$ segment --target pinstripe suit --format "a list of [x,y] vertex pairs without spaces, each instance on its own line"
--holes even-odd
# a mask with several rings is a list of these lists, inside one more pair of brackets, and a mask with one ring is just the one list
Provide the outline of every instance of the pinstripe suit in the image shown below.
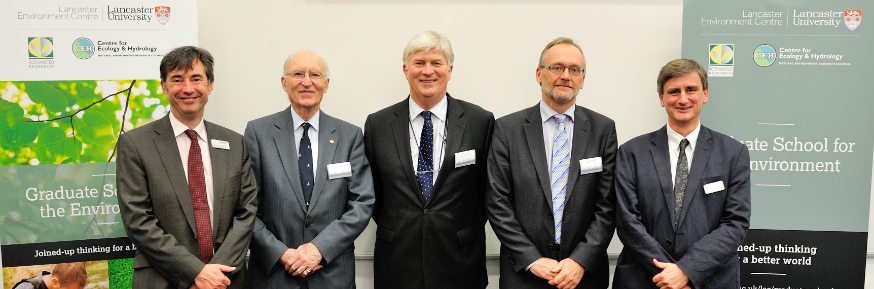
[[[251,288],[354,288],[354,241],[365,228],[371,216],[374,200],[373,183],[369,165],[364,153],[363,135],[361,129],[353,125],[320,112],[317,165],[315,182],[309,207],[305,205],[299,174],[297,140],[293,132],[295,127],[290,108],[249,122],[244,133],[252,159],[252,167],[260,192],[260,205],[255,222],[250,260]],[[278,261],[287,249],[296,247],[311,241],[319,250],[323,257],[322,264],[324,268],[304,277],[295,277],[288,273]],[[343,178],[329,179],[328,164],[350,162],[353,175]]]

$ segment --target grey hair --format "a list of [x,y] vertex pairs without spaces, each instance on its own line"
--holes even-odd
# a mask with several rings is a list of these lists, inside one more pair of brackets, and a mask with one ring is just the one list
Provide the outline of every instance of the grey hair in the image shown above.
[[448,38],[432,30],[426,31],[416,35],[409,41],[403,52],[403,63],[408,65],[409,56],[416,52],[421,51],[427,52],[432,50],[436,51],[443,52],[447,60],[450,67],[453,66],[454,60],[454,55],[452,50],[451,43]]
[[559,37],[548,43],[544,49],[543,49],[539,59],[538,67],[544,65],[545,56],[548,50],[553,47],[560,44],[568,44],[572,45],[578,49],[583,56],[583,64],[585,69],[585,55],[579,45],[575,43],[573,39],[565,37]]

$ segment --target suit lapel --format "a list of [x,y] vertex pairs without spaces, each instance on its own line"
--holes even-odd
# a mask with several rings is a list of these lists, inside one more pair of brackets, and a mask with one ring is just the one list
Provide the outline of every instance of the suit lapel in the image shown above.
[[700,192],[702,177],[708,163],[711,152],[711,137],[709,129],[701,126],[693,157],[692,163],[689,169],[689,173],[686,191],[684,195],[683,205],[680,213],[679,224],[682,224],[691,202]]
[[331,163],[336,150],[336,145],[330,141],[346,141],[344,140],[339,140],[335,135],[337,127],[334,119],[321,111],[320,122],[318,145],[319,152],[315,185],[311,197],[310,208],[314,207],[328,178],[327,165]]
[[188,222],[192,232],[196,234],[196,226],[192,203],[185,171],[183,167],[178,146],[170,123],[169,114],[159,121],[162,123],[155,130],[157,135],[153,140],[169,178],[185,217]]
[[460,151],[463,139],[466,122],[463,118],[464,111],[455,99],[447,95],[448,108],[445,122],[447,133],[444,151],[443,162],[436,181],[432,190],[430,199],[433,200],[440,197],[440,189],[447,178],[451,170],[455,169],[455,164],[454,153]]
[[298,166],[298,151],[294,133],[295,126],[293,123],[290,109],[290,105],[284,112],[280,114],[280,118],[274,123],[276,129],[273,136],[281,161],[292,189],[291,193],[296,197],[301,210],[305,211],[306,209],[301,187]]
[[526,115],[526,122],[523,127],[528,145],[531,152],[532,161],[542,189],[542,193],[550,207],[552,207],[552,195],[549,176],[550,169],[547,166],[545,147],[544,142],[542,122],[539,111],[539,104],[529,109]]
[[[229,150],[215,148],[211,144],[211,139],[222,140],[227,140],[226,136],[222,135],[219,130],[210,130],[214,124],[207,122],[203,122],[207,131],[207,143],[210,155],[213,184],[213,208],[221,208],[224,201],[225,194],[225,180],[227,180],[227,167]],[[220,214],[224,211],[213,209],[213,224],[225,224],[226,222],[222,221],[226,216]],[[212,226],[214,238],[216,236],[217,226]]]
[[394,112],[396,118],[391,122],[393,137],[395,144],[394,146],[397,151],[398,160],[401,164],[404,174],[407,178],[410,189],[407,191],[414,195],[415,199],[418,199],[423,208],[425,204],[420,191],[417,178],[413,172],[411,150],[409,142],[410,135],[409,104],[410,99],[408,96],[407,100],[398,104]]
[[675,205],[675,199],[673,189],[673,183],[671,169],[671,159],[669,153],[666,125],[663,128],[653,133],[651,140],[653,146],[650,149],[653,161],[658,177],[663,196],[665,200],[668,209],[669,219],[672,227],[674,226],[673,217],[673,213]]
[[588,140],[590,138],[591,124],[588,120],[587,116],[584,114],[581,107],[575,105],[574,131],[573,133],[571,157],[569,167],[569,173],[567,187],[568,189],[565,195],[566,203],[574,191],[576,181],[580,176],[580,171],[579,160],[582,159],[587,148]]

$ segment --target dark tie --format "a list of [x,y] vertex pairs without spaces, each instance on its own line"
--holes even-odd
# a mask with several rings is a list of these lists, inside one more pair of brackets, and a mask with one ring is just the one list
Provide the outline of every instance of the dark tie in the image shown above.
[[688,139],[683,139],[679,145],[679,155],[676,168],[676,176],[674,184],[675,203],[676,201],[674,216],[674,225],[675,231],[678,226],[678,222],[688,181],[688,176],[689,170],[687,158],[685,150],[689,143]]
[[198,134],[193,130],[189,129],[185,131],[191,141],[188,159],[188,182],[190,194],[194,210],[198,243],[201,261],[208,263],[214,252],[212,240],[212,233],[209,207],[207,197],[204,169],[201,151],[198,140]]
[[310,138],[308,136],[308,129],[312,126],[305,121],[302,125],[304,129],[299,146],[299,161],[300,181],[302,186],[304,198],[308,208],[311,197],[314,183],[313,160],[311,144]]
[[423,111],[424,123],[421,134],[421,138],[419,144],[419,151],[417,171],[418,183],[424,199],[427,203],[433,186],[432,182],[433,178],[433,124],[431,118],[431,112],[427,111]]
[[560,244],[561,238],[561,231],[563,215],[563,209],[565,205],[565,199],[569,170],[570,147],[569,138],[566,129],[565,114],[558,114],[552,117],[559,123],[555,131],[555,136],[552,149],[553,153],[551,159],[552,166],[551,173],[551,184],[555,238],[555,243]]

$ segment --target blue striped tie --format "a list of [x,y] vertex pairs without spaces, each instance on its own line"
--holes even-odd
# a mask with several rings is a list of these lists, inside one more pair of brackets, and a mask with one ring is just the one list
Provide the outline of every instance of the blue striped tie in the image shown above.
[[553,142],[552,151],[551,187],[552,195],[553,213],[555,228],[555,242],[560,245],[561,237],[561,231],[563,211],[565,203],[565,196],[567,188],[567,182],[569,173],[570,145],[565,123],[566,115],[562,114],[558,114],[552,117],[559,123],[555,131],[555,138]]

